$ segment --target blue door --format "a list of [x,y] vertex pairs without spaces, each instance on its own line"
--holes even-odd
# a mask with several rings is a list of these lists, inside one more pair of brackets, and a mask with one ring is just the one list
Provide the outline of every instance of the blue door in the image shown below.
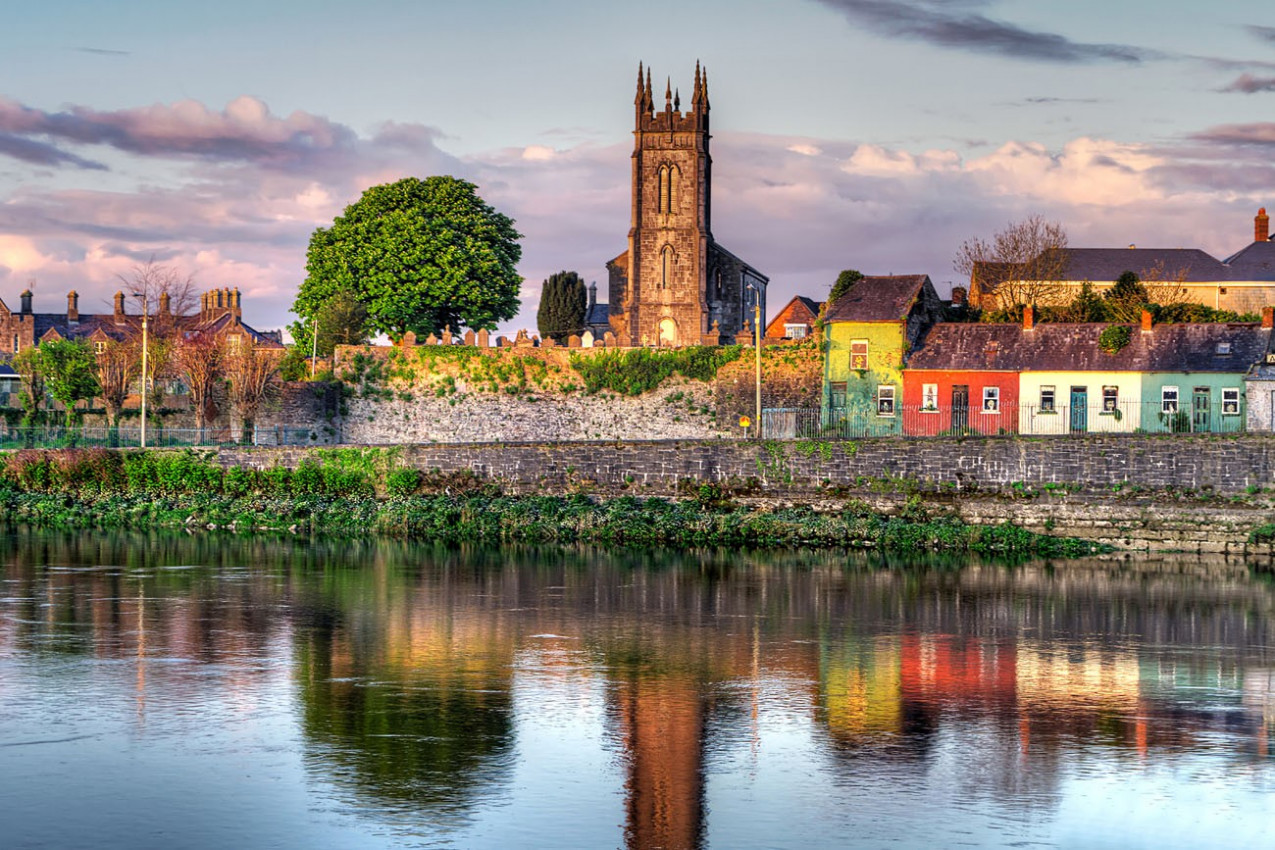
[[1087,387],[1072,387],[1070,393],[1070,405],[1069,411],[1070,432],[1087,432]]

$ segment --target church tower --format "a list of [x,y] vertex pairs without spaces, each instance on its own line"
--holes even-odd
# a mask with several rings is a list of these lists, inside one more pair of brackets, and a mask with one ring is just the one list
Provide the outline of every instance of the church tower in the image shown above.
[[677,346],[717,341],[721,335],[732,335],[742,326],[743,314],[742,298],[746,283],[753,299],[764,297],[766,279],[714,244],[711,232],[711,167],[707,73],[697,62],[689,109],[683,113],[680,93],[666,80],[663,109],[656,111],[650,70],[639,65],[635,106],[634,151],[632,155],[631,220],[627,251],[607,264],[610,272],[610,323],[620,345]]

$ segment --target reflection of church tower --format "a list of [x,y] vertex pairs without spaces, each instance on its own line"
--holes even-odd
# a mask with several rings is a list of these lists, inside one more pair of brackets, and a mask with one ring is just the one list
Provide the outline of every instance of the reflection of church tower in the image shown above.
[[682,345],[719,342],[719,335],[734,335],[751,315],[751,307],[760,298],[764,312],[767,278],[714,243],[711,232],[711,168],[707,74],[697,63],[689,111],[682,113],[680,96],[667,81],[663,110],[656,113],[650,73],[639,66],[635,112],[635,145],[632,161],[631,219],[627,251],[607,264],[610,275],[609,299],[611,326],[620,345]]
[[669,850],[690,850],[701,846],[704,821],[702,760],[703,756],[704,713],[698,682],[692,678],[661,677],[655,680],[634,679],[618,688],[617,709],[628,759],[626,845],[630,848],[665,848]]

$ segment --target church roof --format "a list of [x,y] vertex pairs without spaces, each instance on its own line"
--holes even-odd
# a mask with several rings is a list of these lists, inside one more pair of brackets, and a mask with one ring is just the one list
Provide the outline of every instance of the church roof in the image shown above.
[[904,321],[929,280],[928,275],[898,275],[894,276],[869,276],[856,281],[849,290],[828,306],[825,318],[826,322],[895,322]]

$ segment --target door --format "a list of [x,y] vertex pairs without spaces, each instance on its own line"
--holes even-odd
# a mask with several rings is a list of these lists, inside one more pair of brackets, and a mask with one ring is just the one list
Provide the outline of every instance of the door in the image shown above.
[[951,430],[958,433],[967,430],[969,421],[969,385],[953,385],[952,390],[951,413]]
[[1069,419],[1069,428],[1071,432],[1087,432],[1087,387],[1071,387],[1070,394]]
[[1211,399],[1209,387],[1194,387],[1192,395],[1192,432],[1208,432],[1210,428]]

